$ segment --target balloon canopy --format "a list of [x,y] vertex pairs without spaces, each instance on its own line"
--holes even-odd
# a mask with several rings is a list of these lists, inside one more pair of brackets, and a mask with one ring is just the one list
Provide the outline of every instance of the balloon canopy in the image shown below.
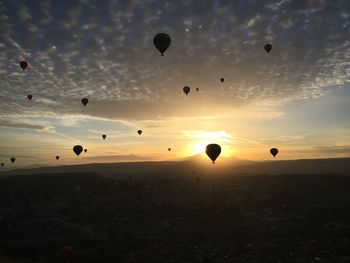
[[165,51],[167,50],[170,45],[171,41],[171,40],[170,36],[164,33],[159,33],[153,37],[153,42],[155,46],[161,54],[161,56],[163,56]]
[[211,160],[212,160],[212,161],[214,165],[215,161],[220,154],[221,152],[221,147],[217,144],[210,144],[206,146],[206,153]]

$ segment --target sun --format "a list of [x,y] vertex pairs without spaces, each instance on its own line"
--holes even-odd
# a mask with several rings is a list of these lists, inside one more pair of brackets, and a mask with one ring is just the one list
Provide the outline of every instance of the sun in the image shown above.
[[196,131],[191,133],[189,137],[192,137],[192,142],[190,146],[189,144],[188,151],[188,155],[196,155],[201,154],[205,155],[206,146],[212,143],[216,143],[220,145],[222,149],[221,156],[229,157],[233,154],[233,150],[231,149],[231,145],[232,139],[231,135],[225,131],[216,131],[212,132],[202,131]]

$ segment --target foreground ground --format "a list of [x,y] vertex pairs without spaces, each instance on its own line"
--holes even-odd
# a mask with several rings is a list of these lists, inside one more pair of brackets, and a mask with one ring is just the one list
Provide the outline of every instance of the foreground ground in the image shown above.
[[[350,176],[324,175],[272,175],[218,176],[206,177],[191,173],[180,177],[137,177],[116,179],[103,177],[93,173],[14,176],[0,179],[0,262],[81,262],[88,263],[97,262],[252,262],[350,262]],[[62,248],[68,245],[73,248],[71,255],[63,254]]]

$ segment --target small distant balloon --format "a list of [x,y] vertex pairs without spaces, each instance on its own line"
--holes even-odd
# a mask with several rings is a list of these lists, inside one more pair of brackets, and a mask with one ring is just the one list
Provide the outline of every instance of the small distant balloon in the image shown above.
[[83,150],[83,147],[79,145],[75,145],[73,148],[74,153],[75,153],[78,157]]
[[183,91],[187,96],[190,91],[190,87],[189,86],[185,86],[183,89]]
[[88,99],[86,98],[82,98],[81,101],[84,106],[86,106],[88,103]]
[[62,249],[62,253],[65,254],[63,255],[67,257],[71,255],[73,251],[73,248],[71,246],[67,245],[68,246],[64,246]]
[[57,159],[55,160],[59,160],[60,157],[58,156],[54,157]]
[[199,91],[199,88],[196,88],[196,91]]
[[270,44],[266,44],[264,47],[265,50],[268,54],[272,49],[272,45]]
[[168,48],[170,46],[171,40],[170,36],[164,33],[159,33],[153,37],[153,42],[155,46],[161,54],[161,56],[164,56],[164,53]]
[[4,163],[1,163],[2,168],[4,165]]
[[23,71],[27,68],[28,64],[26,61],[22,61],[21,60],[20,65]]
[[224,81],[224,78],[220,78],[221,83],[225,82]]
[[137,132],[140,136],[142,134],[142,130],[138,130]]
[[87,151],[87,149],[84,149],[85,154]]
[[31,95],[27,95],[28,100],[31,100],[33,96]]
[[171,148],[168,148],[168,151],[171,151]]
[[15,159],[17,158],[13,157],[9,159],[11,160],[10,161],[13,163],[17,160]]
[[106,135],[104,134],[103,133],[102,137],[105,141],[106,138]]
[[221,147],[217,144],[210,144],[206,146],[206,153],[211,160],[212,160],[213,164],[215,164],[215,161],[220,154],[221,152]]
[[270,152],[273,156],[274,158],[278,153],[278,149],[276,148],[272,148],[271,147]]

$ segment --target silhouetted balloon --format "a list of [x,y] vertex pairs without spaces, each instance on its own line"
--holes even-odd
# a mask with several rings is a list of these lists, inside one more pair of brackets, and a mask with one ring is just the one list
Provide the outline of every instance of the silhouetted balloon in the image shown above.
[[20,65],[23,71],[27,68],[28,64],[26,61],[22,61],[21,60]]
[[153,41],[153,42],[155,46],[161,54],[163,56],[165,51],[167,50],[170,45],[171,41],[171,40],[170,36],[164,33],[160,33],[156,35],[155,34]]
[[75,153],[78,157],[83,150],[83,147],[79,145],[75,145],[73,148],[74,153]]
[[4,165],[4,163],[1,163],[2,168]]
[[171,148],[168,148],[168,151],[171,151]]
[[222,84],[224,82],[224,78],[222,78],[220,80]]
[[86,106],[88,102],[88,99],[86,98],[82,98],[81,101],[84,106]]
[[183,89],[183,91],[187,96],[190,91],[190,87],[189,86],[185,86]]
[[102,136],[103,139],[106,139],[106,135],[104,133]]
[[67,245],[68,246],[64,246],[62,249],[62,253],[65,254],[63,255],[67,257],[71,255],[73,251],[73,248],[71,246]]
[[221,147],[217,144],[210,144],[206,146],[206,153],[208,156],[213,162],[214,165],[215,161],[220,154],[221,152]]
[[196,88],[196,91],[199,91],[199,88]]
[[27,95],[27,97],[30,101],[32,99],[32,95]]
[[138,130],[137,132],[140,136],[142,134],[142,130]]
[[10,157],[10,160],[13,164],[16,160],[16,158],[12,157],[11,159]]
[[87,149],[84,149],[85,154],[87,151]]
[[276,148],[272,148],[271,147],[270,152],[274,157],[278,154],[278,149]]
[[56,160],[59,160],[60,157],[58,156],[56,156]]
[[266,44],[264,47],[265,50],[268,54],[272,49],[272,45],[270,44]]

